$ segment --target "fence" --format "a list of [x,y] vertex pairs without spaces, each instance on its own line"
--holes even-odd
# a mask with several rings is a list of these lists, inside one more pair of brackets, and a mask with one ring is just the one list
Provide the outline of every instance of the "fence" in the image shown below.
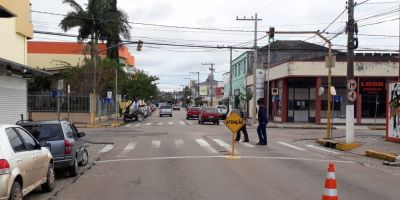
[[[90,96],[59,96],[60,106],[60,112],[65,113],[69,112],[72,113],[91,113],[91,100]],[[28,95],[28,112],[58,112],[57,105],[58,98],[52,97],[48,95]],[[97,116],[110,115],[115,113],[115,108],[116,104],[113,100],[110,105],[104,102],[99,98],[97,98]]]

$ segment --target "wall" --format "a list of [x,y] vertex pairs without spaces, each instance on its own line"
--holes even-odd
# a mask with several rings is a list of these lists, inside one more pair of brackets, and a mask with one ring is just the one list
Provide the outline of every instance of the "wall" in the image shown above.
[[[14,21],[15,26],[16,28],[11,30],[13,30],[17,33],[24,37],[31,38],[33,37],[33,26],[31,22],[31,16],[30,9],[31,11],[30,1],[28,0],[0,0],[0,5],[5,8],[16,16],[17,16],[16,21]],[[0,24],[0,27],[2,27],[2,30],[8,30],[3,28],[2,24]]]
[[84,61],[85,56],[81,54],[45,54],[33,53],[29,53],[28,56],[28,63],[30,67],[42,69],[45,68],[46,70],[54,68],[59,68],[64,66],[66,65],[59,61],[67,62],[73,66],[75,66],[83,64],[83,59]]
[[0,18],[0,25],[1,29],[0,34],[0,43],[2,47],[0,49],[0,57],[4,59],[5,59],[25,65],[27,65],[26,50],[27,50],[26,41],[27,39],[23,36],[15,33],[16,25],[16,18]]

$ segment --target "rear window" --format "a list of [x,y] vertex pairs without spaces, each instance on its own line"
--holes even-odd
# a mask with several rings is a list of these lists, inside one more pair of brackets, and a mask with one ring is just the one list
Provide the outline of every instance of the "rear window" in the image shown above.
[[207,113],[218,113],[218,110],[215,108],[206,108],[205,111]]
[[218,109],[226,109],[226,106],[217,106]]
[[39,141],[49,141],[64,140],[64,136],[59,124],[40,124],[42,125],[28,126],[22,126],[27,130]]
[[197,112],[201,109],[197,108],[190,108],[189,111],[193,111]]
[[171,106],[161,106],[160,109],[171,109]]

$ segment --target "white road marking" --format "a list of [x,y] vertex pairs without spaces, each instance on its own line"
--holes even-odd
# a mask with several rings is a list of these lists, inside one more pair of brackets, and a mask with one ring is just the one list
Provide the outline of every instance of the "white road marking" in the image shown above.
[[[217,144],[225,148],[226,150],[231,151],[232,151],[232,149],[231,145],[230,145],[222,140],[220,139],[213,139]],[[240,153],[236,150],[235,148],[235,152],[238,153]]]
[[185,142],[181,139],[176,139],[175,142],[175,146],[178,147],[182,146],[184,143]]
[[248,142],[240,142],[240,144],[247,147],[253,148],[256,147]]
[[134,125],[137,127],[141,125],[139,122],[138,124]]
[[156,124],[158,125],[162,125],[164,123],[160,122],[158,123]]
[[150,121],[149,123],[144,124],[147,126],[151,125]]
[[131,151],[135,149],[137,143],[135,142],[129,142],[128,144],[121,152],[117,157],[125,157],[126,155],[127,154]]
[[181,120],[180,123],[182,125],[186,124],[184,122],[184,121]]
[[301,151],[306,151],[306,149],[301,148],[294,145],[289,144],[285,142],[277,142],[277,143],[293,149]]
[[167,123],[170,125],[171,125],[175,124],[172,122]]
[[304,145],[310,148],[316,149],[322,151],[335,154],[341,154],[341,153],[334,151],[333,151],[323,148],[312,145]]
[[185,122],[189,125],[190,125],[194,124],[190,121],[187,121]]
[[161,142],[160,140],[153,140],[152,143],[153,148],[158,148],[156,149],[160,148]]
[[113,149],[114,145],[110,144],[108,144],[104,146],[98,153],[104,153],[108,152]]
[[[132,161],[143,161],[162,160],[166,160],[187,159],[219,159],[221,158],[226,159],[230,157],[231,156],[184,156],[180,157],[152,157],[142,158],[122,159],[118,159],[108,160],[96,161],[96,163],[111,163],[115,162]],[[340,163],[351,164],[355,164],[355,162],[351,161],[338,160],[320,159],[301,158],[287,157],[266,157],[246,156],[238,156],[242,159],[258,159],[279,160],[295,160],[306,161],[317,162]]]
[[210,146],[204,139],[195,139],[196,141],[199,145],[200,146],[206,149],[208,152],[216,154],[217,153],[218,153],[215,149]]
[[130,124],[125,125],[128,127],[132,125]]

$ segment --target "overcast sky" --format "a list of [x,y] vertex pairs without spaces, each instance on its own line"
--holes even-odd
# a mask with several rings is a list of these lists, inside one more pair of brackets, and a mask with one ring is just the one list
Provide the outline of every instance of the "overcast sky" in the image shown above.
[[[188,83],[189,79],[197,79],[197,75],[192,75],[188,72],[200,72],[200,81],[204,81],[209,73],[208,67],[200,64],[207,62],[215,63],[215,76],[216,80],[222,80],[222,73],[229,71],[229,50],[212,50],[208,49],[149,45],[145,42],[205,45],[210,46],[223,46],[236,45],[248,47],[253,46],[254,32],[254,21],[237,21],[236,16],[249,18],[257,12],[260,19],[258,38],[266,35],[265,31],[272,25],[277,30],[289,30],[293,31],[306,30],[324,30],[345,8],[345,0],[244,0],[118,0],[118,7],[127,13],[131,22],[161,25],[219,29],[240,30],[238,31],[224,31],[184,29],[156,26],[133,24],[131,34],[132,40],[140,40],[145,41],[142,52],[136,52],[136,46],[130,46],[130,51],[135,57],[138,68],[160,77],[159,88],[163,90],[172,90],[181,88]],[[397,50],[399,46],[399,39],[394,36],[399,36],[399,14],[398,10],[400,1],[380,0],[371,0],[355,7],[355,17],[359,22],[359,34],[368,34],[359,36],[359,49],[372,49]],[[33,13],[32,18],[35,30],[62,32],[58,26],[62,16]],[[42,11],[62,14],[66,14],[70,9],[67,5],[62,4],[62,0],[31,0],[33,11]],[[321,40],[311,35],[296,36],[292,35],[276,35],[274,40],[306,40],[313,43],[324,44]],[[333,33],[340,32],[344,27],[347,17],[347,11],[325,31]],[[71,38],[34,34],[34,40],[66,41],[77,41]],[[346,43],[346,35],[343,34],[333,40],[334,48],[344,50]],[[258,46],[261,47],[267,44],[267,37],[258,41]],[[233,54],[234,58],[245,51],[236,49]],[[87,0],[78,0],[84,7]],[[387,15],[378,15],[385,12]],[[73,30],[68,33],[75,34]],[[365,0],[359,0],[359,4]]]

